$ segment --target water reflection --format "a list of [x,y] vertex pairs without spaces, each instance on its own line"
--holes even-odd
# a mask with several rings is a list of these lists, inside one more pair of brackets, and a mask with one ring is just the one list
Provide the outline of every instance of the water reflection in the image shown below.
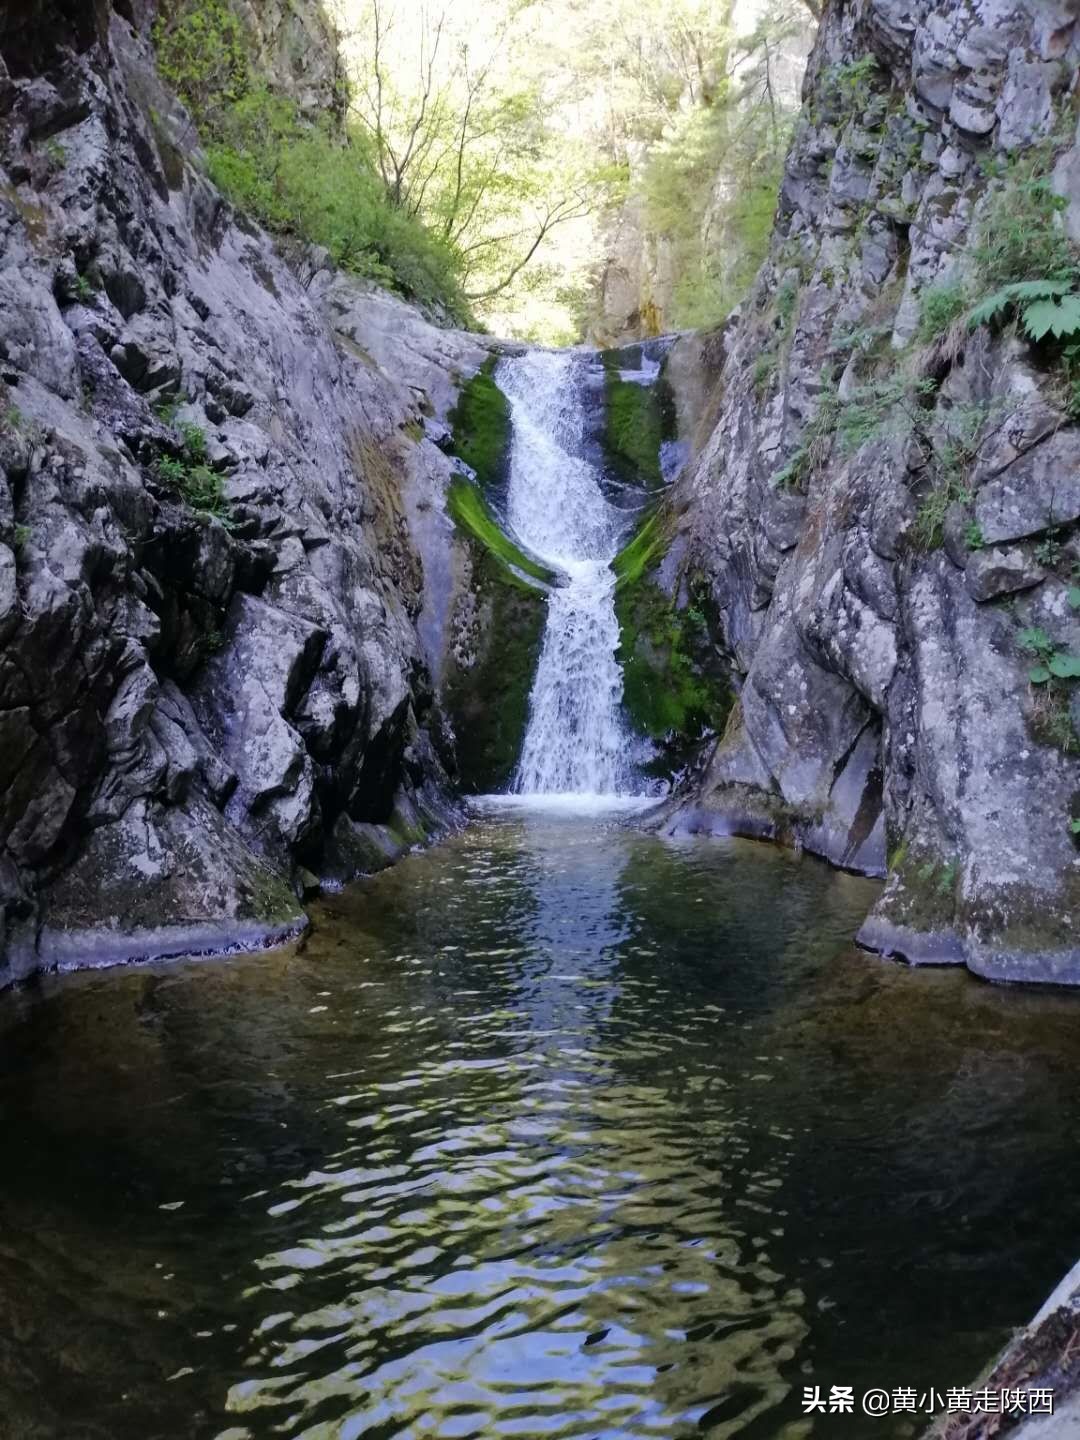
[[[444,905],[438,973],[469,977],[469,988],[455,990],[454,1039],[441,1037],[392,1079],[354,1080],[333,1098],[352,1137],[327,1166],[287,1184],[274,1213],[302,1215],[288,1245],[261,1259],[265,1314],[246,1362],[256,1373],[231,1388],[228,1407],[237,1417],[275,1411],[304,1440],[381,1433],[445,1436],[603,1434],[634,1437],[679,1434],[721,1406],[727,1420],[746,1419],[786,1392],[779,1365],[792,1359],[805,1330],[799,1292],[775,1269],[767,1251],[783,1181],[787,1140],[774,1134],[749,1166],[753,1125],[745,1107],[710,1084],[721,1057],[701,1054],[696,1008],[676,1003],[668,979],[656,977],[656,938],[633,904],[635,838],[611,828],[603,843],[573,820],[546,815],[515,818],[502,838],[511,862],[472,864]],[[693,1094],[712,1098],[699,1128],[688,1128],[674,1108],[668,1068],[674,1061]],[[399,956],[406,965],[433,959],[428,952]]]
[[[158,1437],[691,1436],[786,1440],[821,1434],[799,1412],[802,1383],[961,1385],[1080,1250],[1080,1199],[1060,1178],[1073,1170],[1080,1075],[1077,997],[994,992],[955,974],[914,974],[854,952],[848,939],[873,893],[871,885],[745,842],[663,844],[608,822],[522,812],[484,817],[466,835],[327,902],[309,942],[279,954],[67,978],[0,1003],[0,1134],[6,1162],[0,1193],[0,1436]],[[903,1422],[851,1419],[850,1440],[907,1434]]]

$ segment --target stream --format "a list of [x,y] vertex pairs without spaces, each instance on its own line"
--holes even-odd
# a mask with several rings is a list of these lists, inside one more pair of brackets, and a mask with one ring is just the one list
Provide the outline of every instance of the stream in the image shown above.
[[63,976],[4,996],[0,1007],[0,1306],[0,1435],[105,1440],[399,1437],[743,1437],[747,1440],[915,1435],[910,1418],[802,1417],[802,1385],[962,1387],[1040,1301],[1080,1251],[1080,1193],[1074,1183],[1080,1086],[1077,996],[991,989],[956,971],[915,972],[856,952],[848,939],[873,894],[873,884],[749,841],[658,841],[609,816],[484,808],[466,832],[316,906],[311,938],[281,952]]
[[705,1434],[747,1440],[900,1440],[921,1433],[927,1416],[805,1415],[803,1386],[937,1390],[965,1386],[1080,1254],[1076,1124],[1080,1110],[1080,995],[995,991],[956,971],[914,972],[859,953],[850,942],[878,887],[804,857],[744,841],[659,839],[632,825],[643,787],[622,717],[612,561],[634,517],[612,501],[586,441],[587,362],[575,353],[533,352],[499,365],[514,420],[506,524],[562,577],[552,595],[514,794],[475,802],[472,824],[440,845],[316,903],[308,936],[277,952],[51,977],[0,997],[0,1436],[5,1440],[390,1440],[659,1440]]

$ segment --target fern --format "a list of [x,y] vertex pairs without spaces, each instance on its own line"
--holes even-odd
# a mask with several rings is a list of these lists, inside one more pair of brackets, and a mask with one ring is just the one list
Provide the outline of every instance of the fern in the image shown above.
[[[1025,305],[1025,319],[1032,302],[1052,302],[1058,297],[1067,296],[1072,282],[1059,280],[1033,280],[1013,283],[1005,286],[993,293],[970,311],[968,317],[969,328],[974,329],[979,325],[991,323],[1001,312],[1013,305]],[[1073,324],[1065,334],[1080,328],[1080,324]]]
[[1036,341],[1041,340],[1049,333],[1058,339],[1080,332],[1080,295],[1067,294],[1058,299],[1041,299],[1028,304],[1023,311],[1023,325],[1028,334]]

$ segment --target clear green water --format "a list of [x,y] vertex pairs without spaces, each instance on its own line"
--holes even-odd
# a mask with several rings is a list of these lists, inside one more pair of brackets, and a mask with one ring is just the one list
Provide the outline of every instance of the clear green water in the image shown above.
[[801,1419],[802,1385],[964,1385],[1080,1253],[1076,1123],[1080,1096],[1079,997],[994,990],[954,972],[909,972],[853,950],[849,938],[875,892],[872,884],[745,842],[663,843],[599,821],[499,815],[325,904],[305,945],[279,953],[68,977],[0,999],[0,1431],[4,1436],[152,1440],[156,1437],[723,1437],[894,1437],[916,1432],[903,1420]]

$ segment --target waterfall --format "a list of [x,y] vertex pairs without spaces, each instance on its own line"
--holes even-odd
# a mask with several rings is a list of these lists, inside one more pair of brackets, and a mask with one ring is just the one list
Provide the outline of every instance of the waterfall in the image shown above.
[[625,517],[605,500],[598,468],[587,456],[584,392],[589,357],[581,353],[533,351],[501,362],[496,377],[511,406],[512,438],[507,505],[509,525],[526,546],[566,578],[551,594],[542,649],[530,699],[530,715],[514,787],[521,794],[614,794],[624,792],[631,781],[630,740],[621,717],[622,673],[615,656],[620,634],[614,606],[615,577],[609,566],[617,551]]

